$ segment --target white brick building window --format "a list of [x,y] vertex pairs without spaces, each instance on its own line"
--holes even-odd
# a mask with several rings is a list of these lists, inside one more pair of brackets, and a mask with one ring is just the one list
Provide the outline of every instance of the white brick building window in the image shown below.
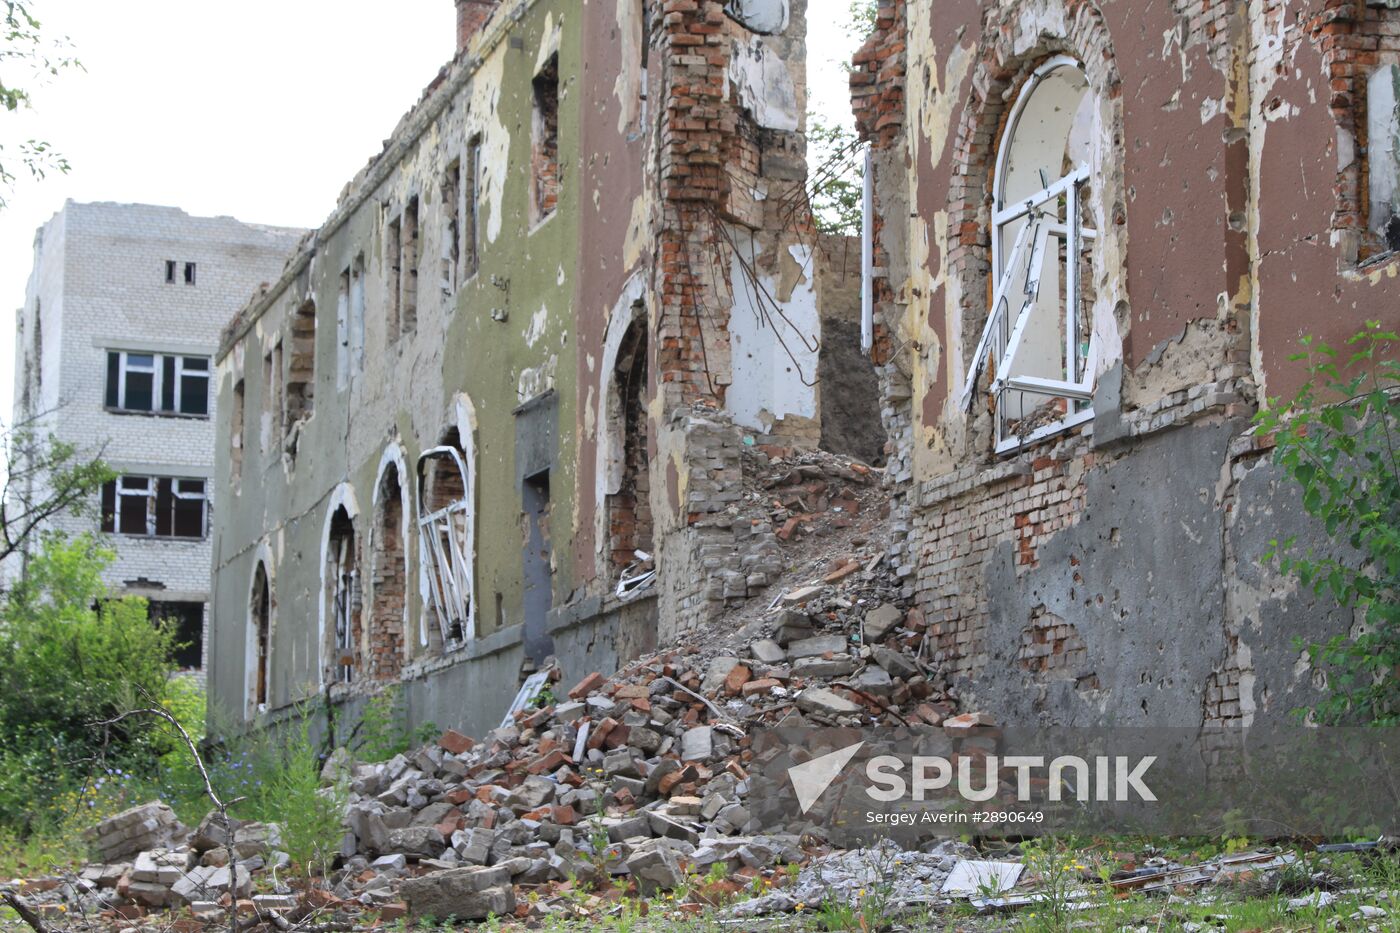
[[123,476],[104,485],[102,492],[102,532],[144,537],[201,539],[206,536],[208,524],[208,502],[205,479],[139,476]]
[[105,406],[113,411],[204,417],[209,415],[210,362],[207,357],[146,353],[113,350],[107,353]]

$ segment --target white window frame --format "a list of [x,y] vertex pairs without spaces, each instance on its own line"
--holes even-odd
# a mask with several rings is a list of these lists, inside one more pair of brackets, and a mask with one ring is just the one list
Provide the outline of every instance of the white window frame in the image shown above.
[[[160,354],[135,351],[117,350],[118,356],[118,385],[117,410],[153,414],[160,413],[159,405],[161,398],[161,358]],[[132,409],[127,407],[127,378],[129,373],[148,374],[152,375],[152,407],[148,409]],[[133,363],[130,359],[132,355],[148,357],[153,361],[148,365]]]
[[[209,536],[209,480],[200,478],[188,478],[171,477],[172,483],[172,496],[177,499],[192,500],[199,500],[201,504],[201,533],[197,539],[173,534],[169,537],[185,540],[203,540]],[[183,483],[198,483],[202,485],[199,493],[183,493],[180,488]],[[174,528],[174,520],[172,515],[172,533]]]
[[[170,413],[187,417],[208,417],[208,400],[211,371],[207,359],[200,357],[188,357],[181,355],[173,355],[175,360],[174,411]],[[183,381],[187,374],[191,376],[198,376],[204,379],[204,395],[206,402],[206,415],[191,414],[183,412]],[[185,364],[188,359],[204,359],[207,368],[201,369],[185,370]]]
[[[474,492],[462,452],[449,444],[429,449],[419,456],[417,471],[420,555],[420,581],[427,607],[437,619],[444,651],[462,648],[475,637],[474,555],[472,525],[475,517],[471,502]],[[449,457],[461,476],[463,497],[432,512],[426,512],[425,468],[435,459]],[[451,633],[454,622],[460,622],[461,638],[452,638]]]
[[[130,537],[156,537],[155,530],[154,500],[157,494],[153,484],[157,478],[148,476],[124,475],[117,478],[116,485],[116,500],[114,504],[115,513],[113,525],[114,533]],[[146,532],[136,533],[122,530],[122,501],[124,497],[139,498],[145,502]],[[133,487],[128,489],[128,483],[143,483],[144,489]]]
[[[1083,64],[1068,56],[1054,56],[1035,70],[1017,97],[1000,144],[993,174],[995,201],[992,219],[992,269],[997,281],[987,319],[969,366],[960,397],[960,409],[970,411],[983,368],[994,351],[998,360],[997,375],[987,390],[997,401],[996,453],[1007,453],[1092,419],[1091,404],[1024,435],[1003,436],[1003,402],[1007,392],[1018,392],[1084,403],[1092,402],[1099,347],[1092,328],[1087,352],[1081,352],[1078,341],[1080,308],[1079,256],[1085,242],[1092,243],[1099,237],[1097,231],[1081,226],[1079,195],[1091,177],[1090,167],[1083,163],[1034,194],[1010,204],[1004,203],[1002,189],[1019,119],[1042,81],[1060,68],[1071,67],[1083,74]],[[1065,291],[1064,358],[1076,380],[1059,380],[1030,376],[1006,376],[1023,345],[1025,332],[1038,301],[1044,260],[1052,236],[1065,242],[1066,267],[1062,276]],[[1002,256],[1002,233],[1006,226],[1026,218],[1011,249]],[[1012,312],[1012,285],[1021,267],[1027,270],[1018,308]],[[1056,214],[1059,199],[1065,198],[1066,216],[1062,222]]]
[[[207,478],[125,474],[116,478],[112,534],[117,534],[125,537],[146,538],[161,540],[206,540],[209,536],[209,511],[210,507],[209,482]],[[157,516],[160,480],[169,480],[171,484],[171,496],[176,499],[201,501],[200,525],[201,535],[195,537],[174,534],[174,515],[171,516],[171,535],[157,535]],[[121,530],[122,502],[123,497],[140,498],[145,502],[146,530],[143,534]],[[181,486],[185,483],[201,483],[201,490],[197,493],[182,491]]]
[[[117,411],[151,415],[197,418],[209,418],[208,396],[212,370],[208,358],[195,355],[112,349],[107,352],[118,354]],[[148,374],[152,376],[152,409],[133,409],[126,406],[127,373]],[[182,412],[183,378],[187,374],[204,378],[205,386],[206,413],[202,414]],[[175,361],[174,409],[167,410],[160,407],[164,394],[164,361],[169,358]],[[185,370],[186,360],[203,360],[207,368]],[[153,362],[149,365],[131,363],[130,356],[150,357]]]

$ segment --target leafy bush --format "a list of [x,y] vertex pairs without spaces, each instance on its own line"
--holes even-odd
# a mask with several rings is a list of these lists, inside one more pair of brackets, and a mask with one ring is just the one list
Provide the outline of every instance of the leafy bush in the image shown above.
[[1292,358],[1306,361],[1310,378],[1286,406],[1275,401],[1257,419],[1263,430],[1276,433],[1275,461],[1300,485],[1302,508],[1322,524],[1333,545],[1327,553],[1298,549],[1293,538],[1273,542],[1265,559],[1273,559],[1315,593],[1329,595],[1345,608],[1354,608],[1361,624],[1352,631],[1319,643],[1301,645],[1314,665],[1327,673],[1328,697],[1311,711],[1322,722],[1358,719],[1379,725],[1400,724],[1400,572],[1400,470],[1397,466],[1397,448],[1400,444],[1400,365],[1394,358],[1400,338],[1373,322],[1347,341],[1348,355],[1313,337],[1303,340],[1305,351]]
[[171,747],[168,735],[153,722],[133,719],[105,728],[96,725],[152,698],[162,703],[170,696],[175,636],[172,626],[149,621],[145,599],[109,599],[100,575],[113,556],[86,535],[67,540],[53,535],[29,562],[23,579],[7,594],[0,623],[0,822],[24,830],[64,794],[104,779],[108,768],[147,774]]

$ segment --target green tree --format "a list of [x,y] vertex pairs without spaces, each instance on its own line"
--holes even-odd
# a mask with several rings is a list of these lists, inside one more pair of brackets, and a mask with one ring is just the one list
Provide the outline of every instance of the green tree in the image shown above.
[[[820,233],[857,236],[861,229],[864,168],[863,148],[849,124],[828,122],[816,113],[809,113],[807,123],[810,175],[808,189],[814,223]],[[851,0],[841,29],[854,41],[862,40],[876,28],[877,4],[874,0]],[[848,72],[851,68],[851,61],[839,63]]]
[[807,138],[811,153],[810,199],[815,225],[822,234],[856,235],[860,233],[862,221],[863,185],[863,150],[852,129],[846,126],[825,123],[816,114],[809,114]]
[[139,772],[152,769],[169,745],[169,734],[156,723],[133,717],[107,730],[94,725],[144,704],[147,697],[164,703],[171,688],[176,631],[168,624],[151,622],[144,598],[110,598],[100,576],[114,556],[86,534],[69,540],[51,534],[6,598],[0,618],[0,822],[23,825],[59,795],[89,778],[99,766]]
[[1328,697],[1311,711],[1322,722],[1361,720],[1384,726],[1400,723],[1400,544],[1400,471],[1397,467],[1397,448],[1400,444],[1400,364],[1395,360],[1400,338],[1373,321],[1348,341],[1346,354],[1315,338],[1303,339],[1305,351],[1292,359],[1306,361],[1310,378],[1286,405],[1276,399],[1256,418],[1262,430],[1276,434],[1275,461],[1300,485],[1303,510],[1321,523],[1332,544],[1324,550],[1298,548],[1294,539],[1273,542],[1265,559],[1273,559],[1315,593],[1329,595],[1343,607],[1353,609],[1360,623],[1354,630],[1320,643],[1301,645],[1327,677]]
[[18,424],[0,433],[6,464],[4,487],[0,492],[0,563],[16,552],[27,552],[29,543],[48,521],[59,514],[82,515],[90,509],[95,492],[116,475],[102,460],[42,430],[39,419],[32,419]]
[[[0,0],[3,16],[0,26],[0,107],[9,114],[32,106],[32,87],[69,68],[82,66],[71,54],[67,40],[53,40],[45,36],[40,20],[34,14],[33,0]],[[0,210],[7,206],[6,194],[13,190],[17,172],[26,172],[34,178],[42,179],[50,169],[67,173],[70,167],[66,159],[54,151],[48,142],[38,139],[28,139],[8,147],[0,141]]]

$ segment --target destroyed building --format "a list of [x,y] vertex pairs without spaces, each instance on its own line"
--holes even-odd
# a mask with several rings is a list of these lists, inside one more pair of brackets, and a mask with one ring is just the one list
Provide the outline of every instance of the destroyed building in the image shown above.
[[[848,334],[859,326],[856,293],[837,260],[819,256],[805,198],[805,5],[799,0],[605,0],[457,0],[458,51],[270,288],[256,296],[226,328],[218,355],[220,509],[216,515],[211,705],[252,724],[278,718],[306,698],[323,696],[342,722],[387,685],[400,685],[408,719],[480,732],[499,723],[525,672],[555,656],[570,682],[701,629],[731,604],[762,592],[777,567],[772,530],[731,521],[742,450],[756,443],[812,447],[823,440],[823,410],[848,420],[879,418],[874,375],[863,410],[856,390],[823,401],[818,371],[839,353],[861,362],[858,346],[822,341],[824,320]],[[828,444],[861,443],[861,432],[828,425]]]
[[[242,223],[230,217],[194,217],[176,208],[149,205],[69,202],[34,235],[34,262],[23,307],[16,314],[14,426],[73,445],[82,457],[100,456],[119,474],[81,513],[60,513],[40,524],[38,531],[99,534],[116,555],[102,578],[113,594],[147,597],[153,617],[175,620],[181,648],[175,661],[184,669],[202,669],[211,569],[209,532],[215,458],[213,361],[221,329],[257,284],[274,279],[303,231]],[[10,488],[12,514],[43,495],[42,476],[17,470],[27,488]],[[16,579],[41,536],[35,533],[3,569],[7,580]]]
[[1325,683],[1297,645],[1351,632],[1361,619],[1310,593],[1266,558],[1271,541],[1296,535],[1302,548],[1327,542],[1302,511],[1296,486],[1270,461],[1271,438],[1250,425],[1265,398],[1291,397],[1306,375],[1290,357],[1306,334],[1340,347],[1369,320],[1400,321],[1396,217],[1400,9],[1385,0],[1128,3],[1031,0],[938,3],[879,0],[877,29],[857,54],[851,87],[861,135],[871,143],[871,313],[896,490],[900,570],[935,641],[935,658],[962,688],[965,702],[1004,721],[1184,725],[1276,722],[1321,698]]

